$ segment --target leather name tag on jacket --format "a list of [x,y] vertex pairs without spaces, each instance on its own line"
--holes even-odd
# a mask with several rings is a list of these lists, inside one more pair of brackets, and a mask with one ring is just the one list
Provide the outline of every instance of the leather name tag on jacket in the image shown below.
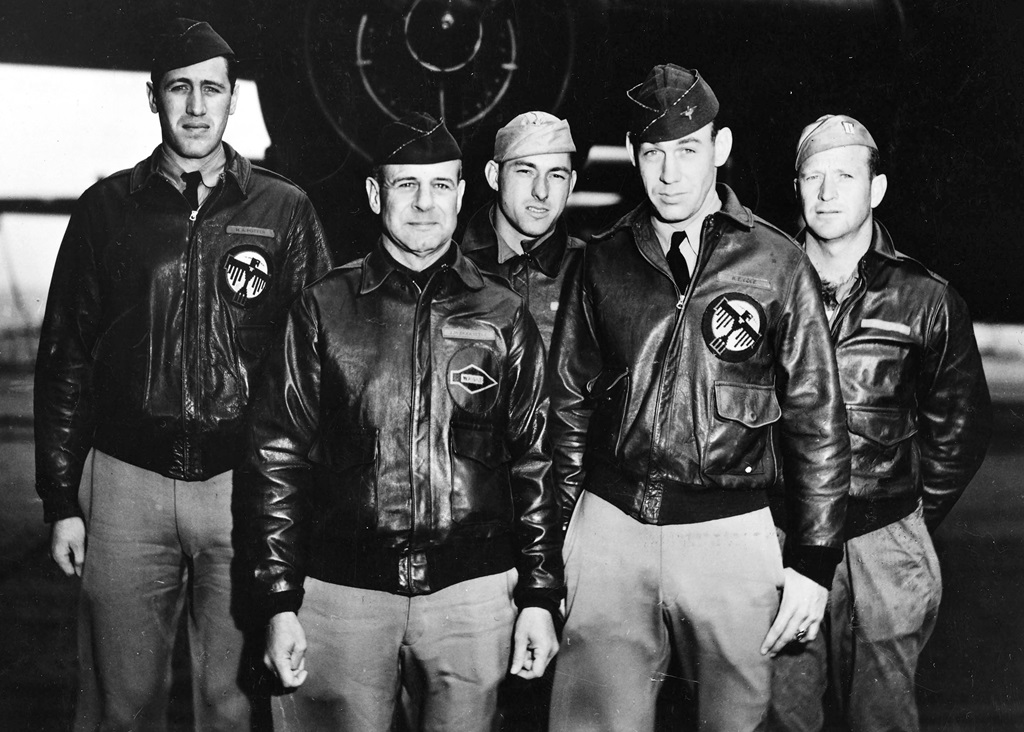
[[773,288],[770,282],[765,279],[725,272],[719,272],[717,278],[721,281],[745,285],[760,289],[771,291]]
[[495,333],[491,329],[484,327],[462,327],[458,326],[444,325],[442,328],[442,336],[449,339],[458,340],[491,341],[495,341]]
[[275,234],[274,230],[265,228],[248,226],[230,225],[226,227],[227,234],[236,234],[257,236],[267,238],[275,238]]
[[866,318],[861,321],[862,328],[872,328],[894,332],[909,336],[911,332],[910,326],[904,324],[885,320],[869,318]]

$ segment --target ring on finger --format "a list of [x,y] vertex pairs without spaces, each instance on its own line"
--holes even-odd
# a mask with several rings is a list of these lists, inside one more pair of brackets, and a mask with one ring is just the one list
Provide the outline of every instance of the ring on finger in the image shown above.
[[796,632],[795,636],[796,640],[802,640],[806,637],[807,633],[808,632],[804,629],[800,629]]

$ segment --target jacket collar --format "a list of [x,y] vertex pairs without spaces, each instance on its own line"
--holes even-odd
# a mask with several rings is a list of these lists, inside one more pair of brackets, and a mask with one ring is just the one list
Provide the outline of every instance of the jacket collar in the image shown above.
[[873,234],[870,252],[871,251],[880,256],[893,262],[898,262],[900,258],[893,245],[890,235],[884,226],[876,219],[873,220]]
[[[498,238],[491,219],[495,204],[491,203],[478,210],[471,219],[467,227],[461,246],[464,252],[480,252],[489,264],[498,264]],[[530,258],[540,271],[548,277],[553,278],[559,273],[568,243],[568,230],[563,217],[560,216],[550,236],[534,249],[521,256]]]
[[[381,236],[373,250],[363,258],[360,294],[367,294],[380,287],[388,277],[397,271],[383,251],[383,236]],[[455,260],[449,269],[469,290],[478,290],[483,288],[485,284],[484,280],[479,270],[468,258],[464,256],[458,244],[452,239],[451,244],[455,249]]]
[[[235,151],[228,143],[221,142],[224,148],[226,159],[224,171],[225,181],[235,185],[243,197],[247,197],[251,180],[252,166],[249,160]],[[160,164],[161,146],[157,146],[149,157],[137,163],[131,171],[130,180],[130,193],[133,195],[152,184],[154,180],[158,180],[164,178],[160,172]]]
[[[901,258],[895,249],[890,235],[882,223],[877,218],[873,220],[873,227],[872,240],[867,253],[872,254],[894,263],[898,263]],[[802,248],[806,248],[806,242],[807,228],[803,227],[795,238]]]
[[[730,219],[741,228],[748,230],[754,226],[754,217],[751,211],[740,203],[736,195],[728,185],[720,183],[715,187],[722,202],[722,207],[715,215],[721,215]],[[650,222],[650,218],[653,214],[653,207],[649,201],[645,201],[620,219],[608,229],[596,235],[597,239],[608,237],[620,229],[638,227],[645,231],[650,228],[650,236],[654,235]]]

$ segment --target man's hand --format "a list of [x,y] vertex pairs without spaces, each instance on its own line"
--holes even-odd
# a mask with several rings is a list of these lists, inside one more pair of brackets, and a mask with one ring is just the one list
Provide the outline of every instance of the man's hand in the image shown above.
[[778,613],[763,642],[760,652],[774,657],[781,649],[794,640],[806,643],[816,638],[826,606],[829,593],[827,589],[790,568],[784,568],[785,575],[782,599]]
[[521,610],[517,619],[514,632],[514,648],[510,673],[525,679],[541,678],[549,663],[558,651],[558,643],[551,614],[545,609],[538,607],[528,607]]
[[264,660],[265,666],[276,674],[286,689],[296,688],[303,683],[307,675],[304,655],[306,648],[306,640],[304,632],[295,612],[283,612],[273,616],[268,624]]
[[86,529],[83,519],[79,517],[71,517],[54,522],[51,529],[51,556],[63,572],[68,576],[76,575],[81,577],[84,564],[86,543]]

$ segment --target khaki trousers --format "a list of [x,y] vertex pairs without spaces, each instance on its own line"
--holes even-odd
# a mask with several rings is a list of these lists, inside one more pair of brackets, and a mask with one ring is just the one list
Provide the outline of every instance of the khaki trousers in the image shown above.
[[780,550],[768,508],[715,521],[658,527],[637,522],[601,498],[584,491],[575,510],[564,545],[568,591],[566,624],[555,672],[550,728],[557,731],[598,730],[641,732],[654,729],[656,697],[674,652],[697,704],[698,729],[737,732],[759,729],[764,724],[769,698],[770,666],[768,657],[760,655],[759,648],[777,612],[783,575]]
[[273,699],[274,732],[303,732],[319,730],[351,730],[355,732],[388,732],[396,713],[402,689],[407,690],[413,717],[409,729],[444,732],[480,732],[491,729],[495,722],[498,688],[509,667],[513,627],[517,613],[511,597],[517,578],[515,570],[462,582],[432,594],[410,597],[331,584],[307,577],[303,604],[299,617],[307,638],[306,682],[294,692]]

